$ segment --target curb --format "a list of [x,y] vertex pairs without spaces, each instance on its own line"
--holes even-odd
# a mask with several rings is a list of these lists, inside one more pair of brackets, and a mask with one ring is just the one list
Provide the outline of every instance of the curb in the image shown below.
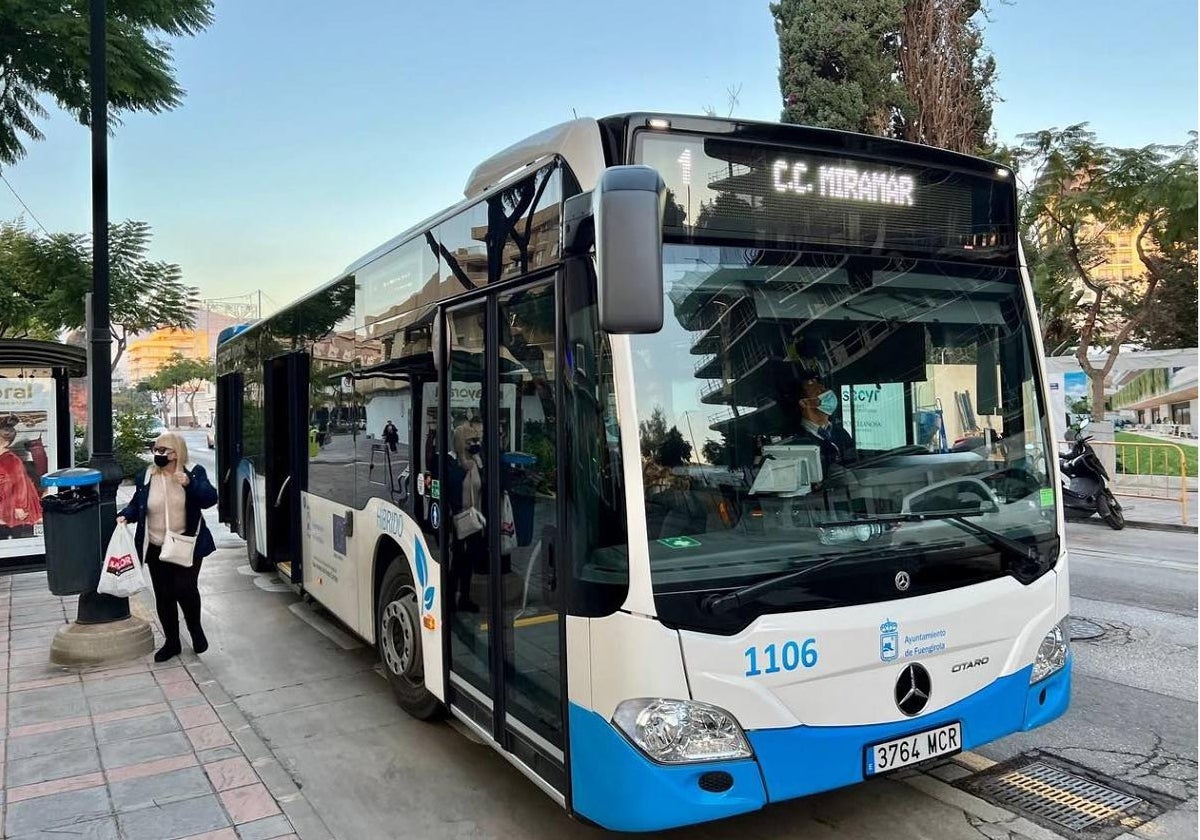
[[1197,534],[1198,530],[1196,526],[1170,523],[1146,522],[1126,519],[1126,528],[1132,528],[1146,530],[1182,533]]

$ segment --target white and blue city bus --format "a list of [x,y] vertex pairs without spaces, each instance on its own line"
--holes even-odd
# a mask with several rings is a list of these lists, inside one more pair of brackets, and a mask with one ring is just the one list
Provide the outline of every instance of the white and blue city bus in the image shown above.
[[321,289],[220,343],[217,445],[221,517],[245,537],[252,567],[280,572],[378,650],[399,704],[421,719],[452,713],[573,814],[614,830],[650,830],[717,819],[848,784],[1048,723],[1066,710],[1070,692],[1067,568],[1037,324],[1018,242],[1013,173],[986,160],[879,138],[809,128],[695,117],[632,114],[563,124],[509,147],[471,172],[463,201],[365,255]]

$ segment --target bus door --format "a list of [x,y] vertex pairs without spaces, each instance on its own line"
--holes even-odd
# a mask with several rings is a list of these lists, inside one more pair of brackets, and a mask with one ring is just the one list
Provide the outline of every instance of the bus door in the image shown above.
[[302,583],[302,524],[301,509],[302,493],[307,483],[308,414],[310,359],[306,352],[294,352],[264,362],[265,446],[265,506],[268,559],[280,567],[293,583]]
[[444,454],[439,492],[448,549],[443,599],[447,635],[448,701],[542,780],[560,792],[565,790],[562,626],[554,561],[558,511],[555,374],[556,358],[555,285],[549,280],[517,290],[499,293],[446,310],[442,398]]
[[242,455],[242,421],[244,378],[240,372],[222,375],[217,381],[217,412],[213,432],[215,441],[217,474],[214,478],[219,493],[218,508],[219,520],[237,531],[237,471]]

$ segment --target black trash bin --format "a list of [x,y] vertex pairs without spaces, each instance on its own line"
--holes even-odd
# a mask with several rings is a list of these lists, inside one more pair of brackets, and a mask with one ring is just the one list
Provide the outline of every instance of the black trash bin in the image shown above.
[[57,488],[57,493],[42,498],[46,565],[49,590],[55,595],[63,596],[95,591],[100,575],[104,548],[102,544],[98,488],[102,475],[100,471],[86,468],[69,468],[46,474],[42,480],[43,486]]

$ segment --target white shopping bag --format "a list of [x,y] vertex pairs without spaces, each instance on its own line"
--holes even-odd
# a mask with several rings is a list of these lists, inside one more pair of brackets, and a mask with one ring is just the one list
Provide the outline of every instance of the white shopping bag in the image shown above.
[[126,526],[118,525],[115,529],[107,547],[98,585],[97,592],[118,597],[129,597],[146,587],[142,564],[136,551],[135,543]]

